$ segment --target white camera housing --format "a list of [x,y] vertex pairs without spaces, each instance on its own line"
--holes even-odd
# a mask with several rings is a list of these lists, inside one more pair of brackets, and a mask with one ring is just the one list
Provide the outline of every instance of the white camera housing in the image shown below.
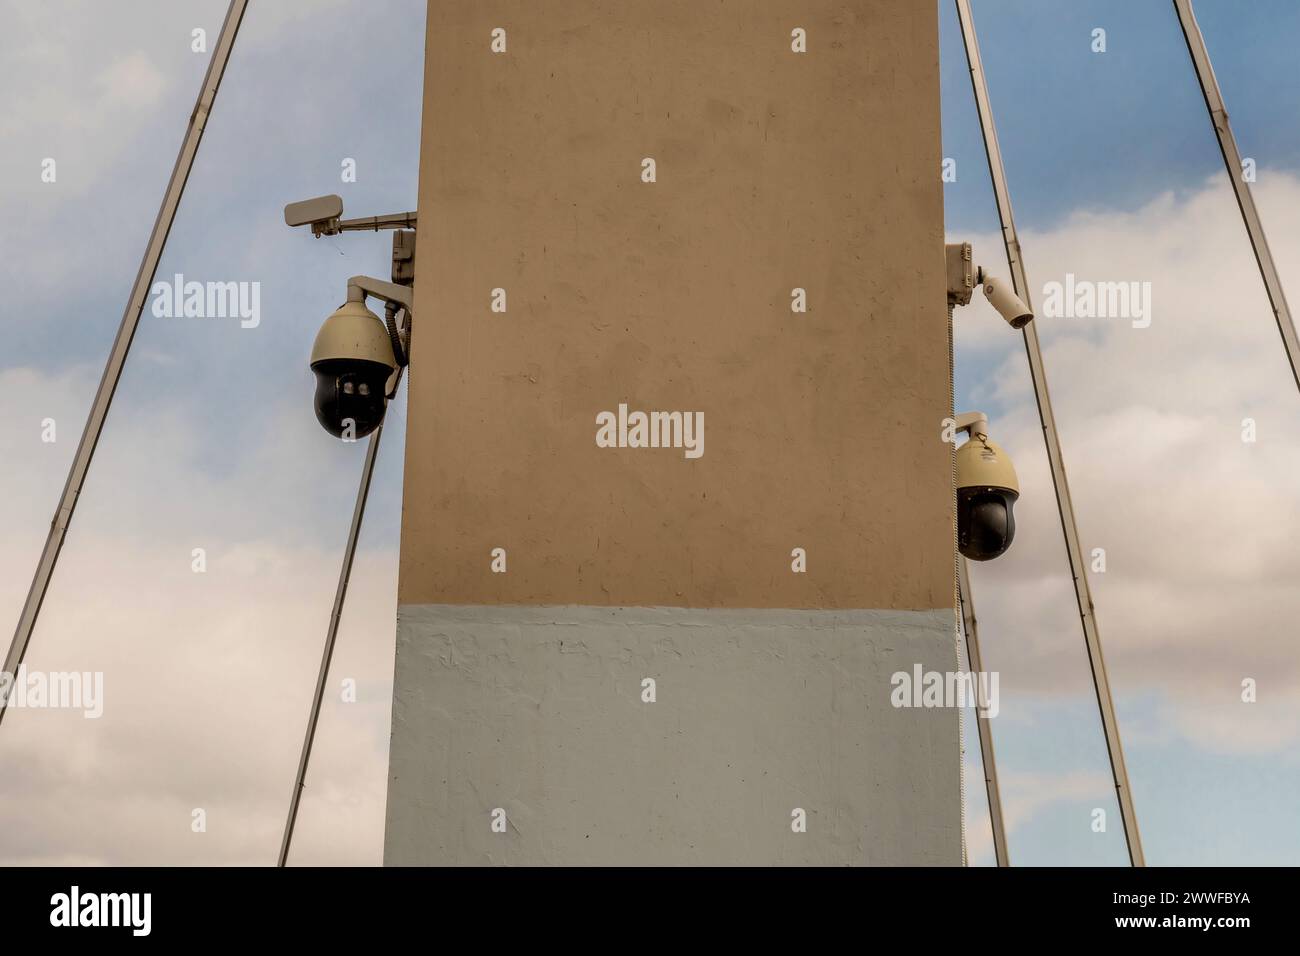
[[1034,318],[1032,311],[1002,280],[984,273],[981,268],[980,273],[983,293],[989,302],[1012,328],[1021,329]]
[[1031,309],[1012,289],[1001,280],[990,275],[981,267],[976,267],[973,262],[972,249],[969,242],[945,245],[948,304],[952,306],[969,304],[974,287],[978,284],[989,302],[1012,328],[1023,329],[1034,317]]
[[285,205],[284,216],[286,224],[292,227],[304,225],[312,225],[314,230],[335,222],[342,216],[343,204],[341,197],[332,194]]

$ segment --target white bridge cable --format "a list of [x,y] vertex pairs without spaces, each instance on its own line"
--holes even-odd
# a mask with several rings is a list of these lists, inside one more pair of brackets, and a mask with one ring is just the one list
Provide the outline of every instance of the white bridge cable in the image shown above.
[[[962,626],[960,607],[962,602],[960,586],[961,563],[958,522],[958,505],[956,439],[955,433],[949,449],[953,495],[953,537],[954,575],[953,579],[954,593],[954,647],[956,672],[960,673],[962,669],[961,636]],[[957,708],[958,726],[958,768],[960,811],[960,834],[961,866],[969,866],[969,859],[967,837],[967,813],[965,767],[965,734],[964,705]],[[950,296],[947,306],[947,343],[949,402],[949,416],[952,421],[956,420],[954,302]]]
[[[1132,866],[1146,866],[1114,706],[1063,457],[1050,398],[1036,322],[1032,320],[1022,329],[1031,378],[1041,421],[1080,618],[1129,857]],[[1010,271],[1015,292],[1033,309],[1012,210],[1009,190],[993,117],[969,0],[955,0]]]
[[[162,254],[247,7],[247,0],[231,0],[206,72],[119,327],[56,510],[3,667],[5,673],[16,674],[24,658],[80,494],[82,490]],[[0,698],[0,720],[6,712],[11,694]]]
[[384,425],[382,420],[370,437],[360,479],[347,541],[345,548],[312,703],[277,862],[277,867],[285,867],[287,863],[323,701],[361,528]]
[[1245,178],[1242,158],[1229,122],[1228,113],[1190,0],[1174,0],[1174,5],[1206,106],[1252,247],[1296,384],[1300,389],[1300,344],[1278,272],[1271,253],[1249,183]]
[[[971,676],[975,693],[976,717],[982,764],[985,778],[985,787],[996,866],[1003,867],[1010,866],[990,718],[987,713],[988,702],[980,694],[979,676],[984,673],[975,609],[970,584],[968,563],[964,557],[958,557],[958,589],[962,620],[961,626],[965,636],[967,671]],[[986,713],[979,713],[982,707]]]

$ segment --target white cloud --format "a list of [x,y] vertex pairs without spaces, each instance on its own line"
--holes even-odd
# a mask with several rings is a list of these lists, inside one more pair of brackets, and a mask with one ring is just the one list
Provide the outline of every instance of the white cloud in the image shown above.
[[190,50],[190,28],[218,21],[223,4],[208,0],[192,5],[157,3],[135,6],[128,12],[111,5],[9,3],[0,7],[0,57],[6,82],[0,83],[0,133],[9,145],[0,157],[0,174],[7,186],[0,196],[7,206],[51,188],[40,182],[40,158],[50,156],[59,161],[59,187],[82,192],[103,181],[125,149],[140,145],[143,132],[157,121],[156,110],[166,97],[194,98],[207,58]]
[[[28,668],[43,671],[103,671],[104,715],[91,721],[72,711],[10,710],[0,734],[0,765],[5,767],[6,786],[0,792],[0,826],[7,835],[0,856],[4,865],[50,863],[66,859],[98,864],[269,864],[275,860],[327,623],[339,555],[258,544],[211,552],[207,574],[192,573],[188,554],[122,547],[120,540],[81,540],[67,550],[27,659]],[[294,862],[379,863],[381,857],[394,620],[395,555],[368,553],[358,557],[296,835]],[[30,573],[29,555],[0,557],[0,574]],[[341,702],[341,681],[348,676],[359,683],[358,702]],[[206,810],[207,833],[191,833],[191,810]]]
[[102,92],[104,105],[119,106],[131,109],[146,109],[156,104],[162,96],[166,83],[166,78],[142,52],[135,52],[115,60],[97,77],[96,84]]
[[[288,421],[286,407],[268,409],[266,442],[236,457],[221,475],[208,474],[202,462],[208,435],[165,405],[135,406],[118,404],[74,520],[27,656],[29,669],[105,673],[104,717],[86,721],[78,711],[11,711],[0,726],[0,761],[7,783],[0,791],[1,864],[72,862],[118,864],[271,863],[275,857],[331,607],[361,449],[343,481],[326,483],[335,508],[314,504],[305,512],[334,522],[333,547],[285,543],[279,527],[285,492],[306,500],[302,484],[319,472],[314,425]],[[396,550],[365,548],[364,539],[352,580],[295,844],[297,862],[380,863],[396,605]],[[16,621],[89,401],[86,369],[77,367],[56,376],[22,368],[0,372],[0,460],[22,463],[7,473],[0,509],[7,545],[0,553],[0,618]],[[190,833],[190,811],[199,806],[208,812],[208,833]],[[345,676],[358,681],[359,702],[343,704],[339,684]],[[400,467],[400,440],[388,441],[381,468]],[[57,443],[40,441],[43,417],[57,420]],[[191,570],[193,547],[206,549],[207,573]],[[289,491],[265,487],[267,472],[289,477]]]

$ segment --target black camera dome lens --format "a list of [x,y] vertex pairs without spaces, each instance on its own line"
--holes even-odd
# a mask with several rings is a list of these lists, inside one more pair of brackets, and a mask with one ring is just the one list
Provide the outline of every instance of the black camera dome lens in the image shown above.
[[385,385],[392,372],[390,367],[377,362],[342,359],[332,359],[319,362],[311,366],[316,378],[314,405],[317,419],[328,432],[336,437],[358,439],[370,434],[382,421],[386,409]]
[[991,560],[1003,554],[1011,546],[1015,530],[1013,506],[1017,496],[1012,492],[995,489],[965,489],[960,497],[958,512],[959,552],[970,560],[981,561]]

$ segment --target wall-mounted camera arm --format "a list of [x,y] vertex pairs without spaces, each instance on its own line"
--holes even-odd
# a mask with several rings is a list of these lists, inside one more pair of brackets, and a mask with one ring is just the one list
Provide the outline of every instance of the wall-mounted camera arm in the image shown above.
[[[363,303],[367,295],[382,300],[385,304],[385,325],[389,334],[398,371],[390,382],[388,392],[391,399],[396,393],[397,384],[400,380],[400,369],[408,364],[413,294],[412,287],[365,276],[353,276],[348,281],[347,291],[348,301]],[[399,311],[404,314],[404,319],[399,322],[398,315]]]
[[359,274],[348,279],[348,301],[364,301],[365,296],[370,296],[386,302],[391,302],[410,312],[412,307],[413,291],[411,287],[373,278]]
[[314,235],[331,235],[348,231],[377,231],[391,229],[415,229],[417,224],[417,212],[408,212],[336,221],[331,229],[318,232],[313,228]]
[[987,438],[988,434],[988,420],[986,414],[982,412],[970,412],[957,415],[955,419],[955,428],[957,432],[966,432],[973,437],[980,436]]
[[343,206],[341,197],[332,194],[286,205],[284,212],[286,224],[292,227],[309,225],[314,236],[335,235],[349,231],[377,231],[387,229],[416,229],[417,215],[415,211],[349,219],[342,219]]

